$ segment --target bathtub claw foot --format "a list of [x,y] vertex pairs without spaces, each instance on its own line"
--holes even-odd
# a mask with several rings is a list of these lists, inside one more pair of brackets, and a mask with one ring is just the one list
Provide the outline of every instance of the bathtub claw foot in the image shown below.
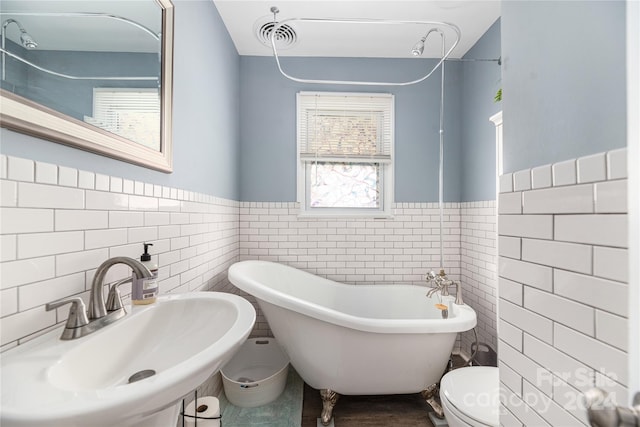
[[321,414],[320,420],[323,426],[328,426],[331,422],[333,409],[339,397],[339,394],[329,389],[321,389],[320,393],[323,404],[323,408]]
[[440,419],[444,419],[444,412],[440,404],[437,399],[439,392],[439,388],[437,384],[433,384],[421,392],[422,396],[426,402],[431,406],[434,411],[435,416]]

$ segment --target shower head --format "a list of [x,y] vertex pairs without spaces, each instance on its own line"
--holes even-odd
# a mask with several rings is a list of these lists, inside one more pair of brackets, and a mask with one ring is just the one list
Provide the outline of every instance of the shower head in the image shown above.
[[425,36],[420,39],[413,47],[410,53],[414,56],[420,56],[423,54],[425,46],[425,42],[428,37],[432,32],[436,32],[440,34],[444,41],[444,34],[441,29],[435,28],[431,28],[425,35]]
[[28,49],[33,49],[37,48],[38,44],[29,33],[27,33],[23,26],[17,20],[13,19],[6,19],[2,25],[2,29],[3,41],[6,36],[6,29],[9,24],[14,23],[16,24],[21,32],[20,39],[22,46]]
[[38,45],[38,44],[32,37],[32,36],[25,31],[22,31],[21,37],[20,37],[22,45],[27,49],[36,49]]
[[424,50],[424,41],[426,40],[426,36],[419,41],[415,44],[410,53],[414,56],[420,56],[423,54]]

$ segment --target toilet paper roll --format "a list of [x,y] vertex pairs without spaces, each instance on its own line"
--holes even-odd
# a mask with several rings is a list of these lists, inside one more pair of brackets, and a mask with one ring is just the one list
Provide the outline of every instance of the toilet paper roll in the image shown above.
[[195,400],[190,403],[185,410],[184,425],[190,427],[196,426],[196,419],[193,417],[198,417],[197,422],[197,427],[220,427],[220,419],[211,419],[220,416],[220,408],[219,401],[216,397],[210,396],[206,396],[197,399],[197,407]]

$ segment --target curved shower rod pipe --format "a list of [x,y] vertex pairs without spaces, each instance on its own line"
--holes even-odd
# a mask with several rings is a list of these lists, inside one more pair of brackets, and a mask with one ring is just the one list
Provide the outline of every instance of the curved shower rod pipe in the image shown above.
[[[444,224],[444,142],[444,101],[445,79],[445,63],[443,63],[441,67],[441,82],[439,129],[439,213],[440,231],[439,236],[440,242],[440,267],[441,271],[444,271],[444,246],[443,242]],[[445,37],[443,31],[438,31],[442,40],[441,54],[444,55],[445,51]]]
[[155,39],[160,41],[160,35],[155,33],[153,30],[133,20],[117,15],[101,12],[33,12],[11,11],[0,11],[0,15],[29,16],[42,16],[65,17],[78,17],[101,18],[106,18],[124,22],[136,27],[147,33]]
[[155,81],[160,80],[158,76],[149,77],[147,76],[132,77],[126,76],[121,77],[113,76],[74,76],[56,72],[37,65],[17,55],[2,48],[0,48],[0,53],[7,55],[38,70],[58,77],[75,80],[117,80],[140,81]]
[[[149,28],[133,20],[117,15],[100,12],[32,12],[16,11],[0,11],[0,15],[25,16],[75,17],[102,18],[111,19],[129,24],[143,31],[159,42],[160,40],[160,35],[156,33]],[[160,78],[156,76],[150,77],[140,76],[142,77],[136,77],[86,76],[74,76],[53,71],[37,65],[21,57],[6,50],[4,45],[0,49],[3,59],[3,73],[2,78],[5,79],[4,66],[4,55],[7,55],[40,71],[59,77],[75,80],[116,80],[139,81],[156,81]],[[5,36],[3,30],[3,42]]]
[[[387,86],[406,86],[419,83],[425,80],[433,74],[438,67],[442,65],[456,47],[460,39],[461,33],[459,28],[454,24],[445,22],[431,21],[413,21],[374,19],[309,18],[289,18],[275,24],[271,31],[270,38],[273,53],[279,70],[282,75],[289,79],[300,83],[323,84],[352,85]],[[424,25],[443,26],[451,29],[455,32],[456,37],[451,47],[443,55],[435,66],[424,76],[415,80],[404,82],[387,82],[365,81],[325,80],[296,78],[286,73],[282,68],[277,51],[275,38],[280,27],[288,22],[299,21],[322,23],[340,23],[363,24],[420,25]]]
[[502,65],[501,62],[501,57],[497,58],[448,58],[447,61],[458,62],[496,62],[499,64],[497,65]]

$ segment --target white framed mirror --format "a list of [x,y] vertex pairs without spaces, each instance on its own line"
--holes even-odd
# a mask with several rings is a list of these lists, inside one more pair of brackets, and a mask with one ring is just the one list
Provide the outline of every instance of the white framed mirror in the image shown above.
[[105,1],[80,2],[69,0],[26,1],[4,0],[0,3],[1,49],[0,125],[9,129],[164,172],[172,172],[172,86],[174,9],[170,0]]

